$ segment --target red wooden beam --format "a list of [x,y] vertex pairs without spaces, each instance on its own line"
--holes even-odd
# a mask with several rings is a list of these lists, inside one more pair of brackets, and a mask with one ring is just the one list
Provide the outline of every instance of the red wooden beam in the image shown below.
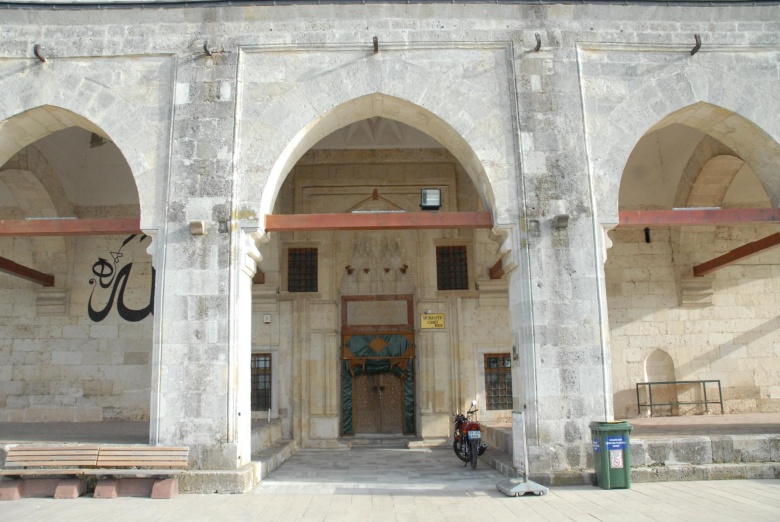
[[0,257],[0,272],[6,273],[41,285],[45,287],[49,287],[54,286],[54,275],[46,274],[24,266],[4,257]]
[[492,216],[490,212],[389,212],[385,213],[358,213],[266,215],[265,224],[266,231],[278,232],[332,230],[383,230],[492,228]]
[[759,253],[765,250],[776,246],[780,244],[780,233],[776,233],[766,237],[739,247],[713,259],[693,267],[694,276],[699,277],[709,274],[719,269],[730,265],[738,261]]
[[780,209],[774,208],[762,208],[758,209],[706,209],[672,210],[619,211],[619,227],[645,227],[725,225],[733,225],[763,223],[780,222]]
[[102,218],[100,219],[39,219],[17,220],[0,220],[0,237],[51,236],[111,235],[140,233],[140,218]]

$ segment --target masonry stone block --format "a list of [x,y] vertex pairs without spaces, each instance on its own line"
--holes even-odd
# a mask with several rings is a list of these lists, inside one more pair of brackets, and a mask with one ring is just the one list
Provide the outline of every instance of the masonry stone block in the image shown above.
[[688,438],[674,440],[672,444],[672,452],[671,457],[674,463],[707,464],[712,463],[712,449],[708,437],[690,437]]
[[56,499],[66,499],[77,498],[85,493],[86,489],[86,481],[83,479],[67,479],[58,481],[53,497]]
[[763,436],[735,436],[732,437],[734,451],[739,453],[740,461],[745,462],[768,462],[772,461],[771,448],[773,437],[767,435]]
[[28,478],[22,480],[21,493],[23,497],[54,497],[60,479],[48,478]]
[[22,480],[15,480],[4,478],[0,482],[0,501],[5,500],[16,500],[21,498]]

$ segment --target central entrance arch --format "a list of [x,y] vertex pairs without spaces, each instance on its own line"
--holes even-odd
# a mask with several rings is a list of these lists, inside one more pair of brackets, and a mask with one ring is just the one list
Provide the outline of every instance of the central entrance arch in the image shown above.
[[[457,225],[394,227],[377,226],[377,230],[325,230],[319,224],[266,234],[261,245],[253,303],[252,352],[270,353],[279,366],[278,409],[270,414],[281,419],[285,432],[305,447],[341,447],[351,445],[354,436],[389,434],[440,440],[449,435],[452,411],[462,411],[483,389],[483,352],[510,353],[512,344],[507,281],[500,267],[505,253],[497,249],[490,219],[483,229]],[[371,95],[340,105],[300,132],[274,166],[262,196],[268,226],[272,218],[312,215],[323,221],[339,216],[435,216],[420,210],[420,190],[437,187],[441,192],[441,216],[484,213],[495,205],[484,170],[472,149],[454,129],[423,108],[389,96]],[[422,330],[417,316],[425,310],[448,318],[439,331]],[[457,285],[440,275],[442,253],[459,252],[450,271],[461,272]]]
[[441,118],[420,106],[392,96],[376,93],[347,101],[329,111],[298,132],[286,147],[272,168],[262,194],[260,209],[265,214],[271,214],[282,184],[289,173],[302,156],[319,142],[340,129],[360,121],[380,117],[400,122],[429,136],[452,154],[460,164],[475,186],[483,207],[489,210],[496,208],[493,190],[482,163],[473,149],[457,131]]

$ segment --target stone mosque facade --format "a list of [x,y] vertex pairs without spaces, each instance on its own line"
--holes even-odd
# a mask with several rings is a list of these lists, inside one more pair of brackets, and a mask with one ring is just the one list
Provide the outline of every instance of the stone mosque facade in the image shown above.
[[[637,382],[720,380],[725,413],[780,412],[780,250],[776,249],[780,168],[780,8],[776,2],[645,3],[384,2],[123,3],[4,3],[0,22],[0,258],[0,422],[148,421],[150,445],[189,445],[193,471],[242,471],[250,463],[252,419],[279,419],[283,433],[304,448],[347,449],[362,437],[393,435],[431,446],[451,445],[452,415],[477,401],[482,423],[508,423],[514,410],[524,414],[531,472],[551,476],[591,468],[589,423],[647,415],[638,404]],[[675,414],[698,414],[701,389],[693,385],[655,394]]]

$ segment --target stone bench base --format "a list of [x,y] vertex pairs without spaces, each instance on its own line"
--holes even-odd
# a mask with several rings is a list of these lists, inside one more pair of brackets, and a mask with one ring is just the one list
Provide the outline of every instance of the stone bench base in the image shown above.
[[[61,499],[77,498],[86,492],[86,480],[79,478],[74,479],[44,478],[27,478],[25,479],[8,479],[0,480],[0,500],[14,500],[22,498],[39,497]],[[151,478],[132,478],[102,479],[97,482],[93,498],[138,497],[150,497],[154,499],[167,499],[177,497],[179,490],[177,477],[163,479]]]
[[178,495],[178,478],[172,478],[161,479],[149,478],[131,478],[103,479],[99,480],[95,488],[93,498],[141,497],[150,497],[154,499],[166,499],[173,498]]
[[21,498],[38,497],[52,497],[58,499],[64,499],[77,498],[86,492],[86,484],[84,479],[31,478],[22,480],[20,479],[4,480],[0,481],[0,500],[13,500]]

